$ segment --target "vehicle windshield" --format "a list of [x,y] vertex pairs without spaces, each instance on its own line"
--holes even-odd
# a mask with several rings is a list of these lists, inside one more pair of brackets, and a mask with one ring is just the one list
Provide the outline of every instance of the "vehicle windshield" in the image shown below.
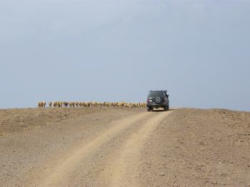
[[149,93],[149,97],[158,97],[156,96],[160,97],[158,96],[162,97],[163,96],[163,92],[161,91],[152,91]]

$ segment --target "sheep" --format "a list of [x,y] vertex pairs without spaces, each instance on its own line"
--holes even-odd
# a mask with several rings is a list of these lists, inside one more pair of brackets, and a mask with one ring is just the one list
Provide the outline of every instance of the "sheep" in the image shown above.
[[[65,107],[65,108],[70,107],[70,108],[81,107],[111,107],[128,108],[139,108],[146,107],[146,103],[141,103],[123,102],[65,102],[67,101],[59,102],[61,101],[58,101],[54,102],[49,102],[48,105],[51,109],[51,107],[57,108],[56,107],[60,108]],[[38,105],[39,108],[45,108],[46,106],[46,102],[39,102]]]
[[53,106],[53,102],[49,102],[49,107],[51,108]]
[[42,101],[44,102],[38,102],[38,107],[41,108],[45,108],[46,106],[46,102]]
[[63,102],[63,106],[67,108],[69,104],[68,102]]
[[70,102],[69,105],[70,107],[74,108],[75,107],[75,103],[74,102]]

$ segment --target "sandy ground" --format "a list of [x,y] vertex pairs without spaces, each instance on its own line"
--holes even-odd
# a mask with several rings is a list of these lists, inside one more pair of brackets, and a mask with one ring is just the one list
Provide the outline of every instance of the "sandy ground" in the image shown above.
[[34,109],[0,110],[0,186],[115,186],[228,186],[250,186],[250,113],[220,110],[179,109],[166,112],[146,112],[141,109],[130,109],[87,108],[83,109]]

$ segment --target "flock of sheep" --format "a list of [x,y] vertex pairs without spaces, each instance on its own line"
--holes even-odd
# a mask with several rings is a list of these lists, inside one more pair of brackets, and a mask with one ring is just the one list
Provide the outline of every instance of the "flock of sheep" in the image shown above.
[[118,107],[135,108],[146,107],[146,103],[136,103],[118,102],[62,102],[56,101],[58,102],[39,102],[38,105],[39,108],[44,108],[48,107],[53,108],[70,108],[87,107],[94,107],[98,106],[107,107]]

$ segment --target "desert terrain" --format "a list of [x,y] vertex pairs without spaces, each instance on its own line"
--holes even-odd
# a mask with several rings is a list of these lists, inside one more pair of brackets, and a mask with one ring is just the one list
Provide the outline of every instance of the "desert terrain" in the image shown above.
[[193,186],[211,186],[250,187],[250,113],[220,109],[211,109],[207,110],[184,108],[161,112],[162,111],[148,112],[144,109],[134,108],[130,109],[122,108],[113,108],[87,107],[85,108],[58,108],[16,109],[0,110],[0,186],[14,187],[31,186],[61,186],[81,186],[86,187],[99,186],[103,187],[108,186],[119,187],[156,186],[160,187],[171,186]]

